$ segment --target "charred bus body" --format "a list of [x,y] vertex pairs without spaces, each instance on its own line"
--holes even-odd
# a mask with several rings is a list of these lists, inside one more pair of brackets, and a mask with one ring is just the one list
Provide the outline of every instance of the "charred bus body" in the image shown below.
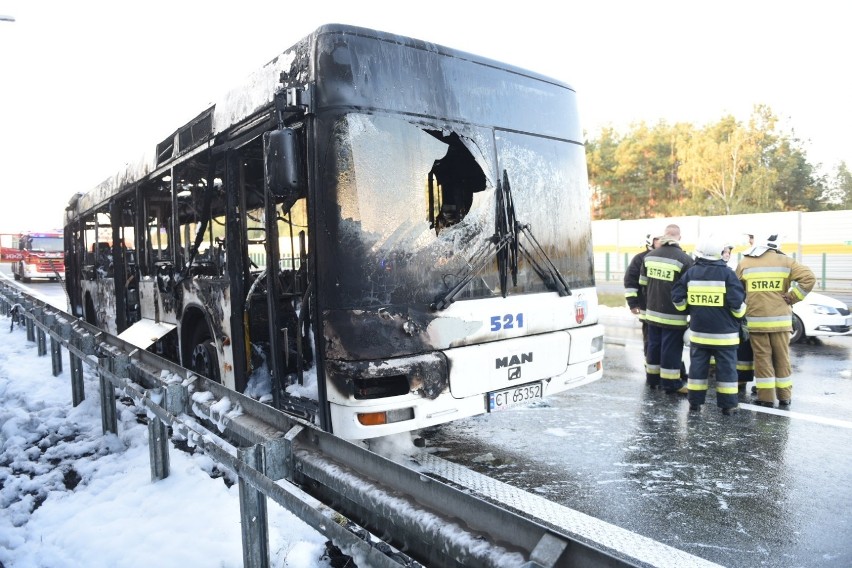
[[584,384],[601,377],[602,327],[598,325],[585,158],[573,89],[549,78],[429,43],[366,29],[335,25],[321,27],[250,77],[249,81],[157,145],[156,154],[70,201],[65,231],[68,292],[74,314],[241,392],[270,397],[276,406],[307,415],[343,438],[360,439],[411,430],[490,411]]

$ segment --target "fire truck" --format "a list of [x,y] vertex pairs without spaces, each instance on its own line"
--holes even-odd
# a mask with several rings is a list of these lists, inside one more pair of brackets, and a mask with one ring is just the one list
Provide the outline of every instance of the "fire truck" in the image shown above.
[[0,263],[13,263],[19,260],[22,256],[18,248],[18,244],[21,234],[19,233],[0,233]]
[[63,278],[65,272],[64,253],[64,237],[62,232],[53,231],[51,232],[30,232],[22,233],[18,239],[17,254],[18,258],[12,263],[12,270],[15,280],[27,282],[34,278],[43,278],[53,280],[59,280]]

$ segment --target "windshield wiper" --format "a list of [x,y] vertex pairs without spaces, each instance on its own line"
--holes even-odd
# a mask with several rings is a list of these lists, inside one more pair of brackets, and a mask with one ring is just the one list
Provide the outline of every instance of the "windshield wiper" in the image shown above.
[[[453,303],[456,297],[490,261],[492,257],[496,255],[502,297],[507,297],[509,274],[512,278],[512,287],[517,286],[518,258],[519,253],[523,254],[535,273],[541,277],[548,289],[555,290],[561,296],[571,295],[571,291],[565,279],[533,235],[529,224],[520,224],[517,220],[507,171],[504,170],[502,180],[498,180],[496,192],[495,221],[495,233],[473,256],[465,269],[458,274],[458,281],[453,287],[434,301],[431,305],[432,310],[443,310]],[[519,238],[521,234],[525,236],[530,248],[521,243]]]

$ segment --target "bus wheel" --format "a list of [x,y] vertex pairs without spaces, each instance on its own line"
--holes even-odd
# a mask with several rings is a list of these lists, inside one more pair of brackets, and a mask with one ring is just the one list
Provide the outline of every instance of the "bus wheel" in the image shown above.
[[205,329],[202,333],[196,333],[196,338],[193,349],[191,353],[190,368],[197,373],[202,375],[218,383],[220,382],[219,373],[219,366],[217,350],[214,342]]
[[14,280],[19,281],[20,281],[21,278],[19,273],[17,272],[19,271],[13,271]]

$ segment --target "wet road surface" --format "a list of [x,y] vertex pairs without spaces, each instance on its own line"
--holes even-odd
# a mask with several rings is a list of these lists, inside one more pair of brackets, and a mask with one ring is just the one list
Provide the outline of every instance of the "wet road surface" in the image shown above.
[[749,404],[743,396],[739,413],[724,417],[716,406],[713,387],[700,413],[689,413],[686,398],[645,388],[640,332],[629,318],[609,317],[603,380],[550,398],[542,403],[452,423],[422,432],[432,453],[555,502],[728,567],[851,567],[852,561],[852,337],[790,347],[794,373],[793,403],[790,410],[766,409]]

